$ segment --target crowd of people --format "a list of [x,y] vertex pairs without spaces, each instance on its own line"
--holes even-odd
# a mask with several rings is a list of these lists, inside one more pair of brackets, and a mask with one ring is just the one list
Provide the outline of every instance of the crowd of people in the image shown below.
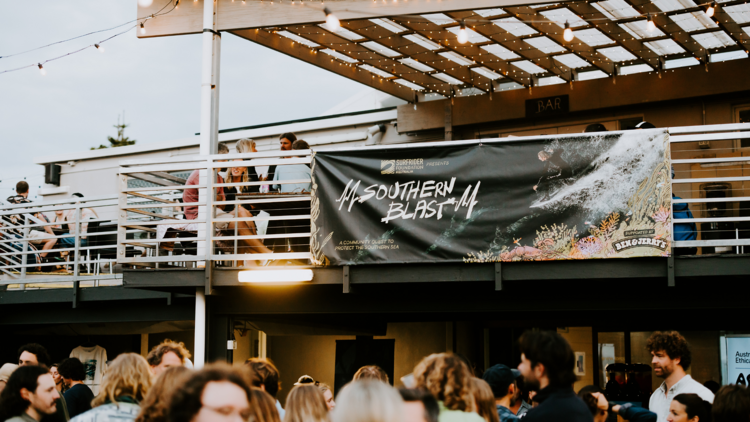
[[521,362],[516,369],[497,363],[477,378],[463,357],[452,353],[436,353],[423,358],[408,376],[401,378],[403,388],[392,388],[387,372],[375,365],[361,367],[335,397],[330,386],[307,375],[301,376],[288,392],[283,408],[278,398],[282,391],[279,370],[269,359],[252,358],[239,367],[217,362],[196,371],[188,367],[190,354],[181,343],[166,341],[153,348],[146,358],[134,353],[121,353],[108,367],[98,394],[94,395],[82,380],[83,364],[73,357],[53,365],[46,350],[38,344],[24,345],[19,351],[18,364],[4,364],[0,370],[0,421],[13,422],[115,422],[196,422],[213,421],[268,422],[511,422],[519,421],[605,422],[612,413],[633,422],[750,422],[750,393],[742,385],[724,385],[714,394],[687,374],[691,361],[690,347],[684,337],[676,332],[656,332],[648,339],[647,348],[652,354],[653,374],[664,381],[649,399],[648,409],[628,403],[611,404],[603,391],[592,384],[575,392],[574,353],[566,340],[557,332],[527,331],[520,339]]

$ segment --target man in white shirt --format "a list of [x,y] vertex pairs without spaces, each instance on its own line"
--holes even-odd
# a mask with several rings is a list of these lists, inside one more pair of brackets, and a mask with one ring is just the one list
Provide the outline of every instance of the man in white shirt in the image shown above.
[[653,374],[660,378],[664,378],[664,382],[652,395],[649,402],[649,410],[657,414],[657,422],[666,422],[671,402],[676,395],[686,393],[693,393],[699,395],[702,399],[712,403],[714,398],[713,393],[685,372],[689,367],[691,362],[691,354],[689,345],[685,338],[676,331],[668,332],[654,332],[648,340],[646,348],[652,355]]

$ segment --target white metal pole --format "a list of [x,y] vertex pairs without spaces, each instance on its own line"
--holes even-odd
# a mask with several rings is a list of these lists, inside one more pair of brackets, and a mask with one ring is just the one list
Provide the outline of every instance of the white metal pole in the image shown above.
[[195,312],[195,327],[194,350],[194,368],[198,369],[202,368],[205,362],[206,338],[205,339],[206,329],[206,307],[204,287],[196,287]]
[[[201,155],[217,154],[218,150],[218,126],[220,51],[220,36],[216,28],[217,0],[204,0],[203,15],[203,46],[201,92],[200,151]],[[198,287],[196,291],[195,314],[195,345],[194,364],[195,368],[201,368],[205,361],[206,339],[206,308],[205,287]],[[209,206],[199,207],[199,219],[205,218],[209,223],[214,213],[210,207],[213,189],[200,189],[199,194],[199,201],[208,204]],[[210,186],[207,175],[213,175],[213,171],[200,170],[200,185]],[[198,256],[210,254],[205,246],[207,242],[198,242]],[[198,236],[204,235],[207,240],[211,233],[204,229],[199,231]],[[207,259],[205,263],[206,271],[210,271],[211,262]]]

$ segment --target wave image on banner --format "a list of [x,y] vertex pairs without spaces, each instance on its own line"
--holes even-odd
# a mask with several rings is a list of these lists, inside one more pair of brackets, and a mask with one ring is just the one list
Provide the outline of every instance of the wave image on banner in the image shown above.
[[668,132],[656,129],[532,138],[528,140],[485,140],[423,146],[316,152],[313,161],[312,233],[311,248],[316,265],[355,265],[381,263],[460,262],[466,263],[668,256],[671,242],[671,191]]

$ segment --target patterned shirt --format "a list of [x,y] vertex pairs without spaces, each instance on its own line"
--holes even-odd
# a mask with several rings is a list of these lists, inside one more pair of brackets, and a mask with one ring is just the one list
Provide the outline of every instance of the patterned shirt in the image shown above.
[[496,405],[500,421],[501,422],[515,422],[520,419],[509,409],[503,406],[498,404]]

